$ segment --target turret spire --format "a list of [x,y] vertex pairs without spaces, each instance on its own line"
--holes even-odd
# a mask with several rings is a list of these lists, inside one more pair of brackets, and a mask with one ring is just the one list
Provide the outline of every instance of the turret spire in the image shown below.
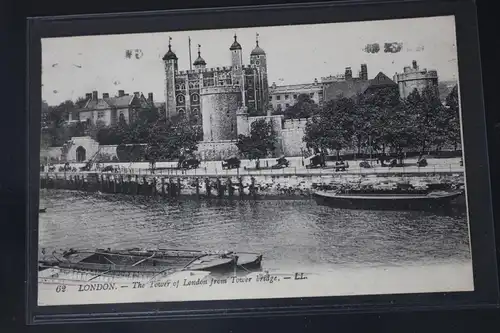
[[201,44],[198,44],[198,57],[193,64],[193,65],[198,66],[205,66],[206,64],[205,60],[201,57]]
[[242,49],[240,44],[239,44],[237,40],[237,36],[235,32],[234,39],[234,41],[230,48],[230,50],[240,50]]
[[260,34],[256,33],[256,46],[259,47],[259,35]]
[[163,60],[176,60],[178,59],[175,53],[173,52],[171,48],[171,43],[172,39],[169,35],[168,50],[168,52],[164,55]]

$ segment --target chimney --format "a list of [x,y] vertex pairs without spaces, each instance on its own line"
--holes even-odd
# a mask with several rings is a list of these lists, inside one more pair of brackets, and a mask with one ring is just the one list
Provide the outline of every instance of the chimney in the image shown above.
[[118,96],[121,97],[125,96],[125,94],[124,90],[118,90]]
[[418,69],[417,62],[418,61],[414,60],[412,62],[413,69]]
[[348,80],[352,79],[352,72],[351,67],[346,67],[345,72],[345,79]]
[[92,99],[92,93],[86,93],[86,97],[84,97],[88,100]]
[[92,99],[94,100],[98,100],[98,91],[93,91],[92,94]]
[[149,102],[153,102],[153,94],[154,93],[150,92],[148,94],[148,100]]
[[109,93],[104,93],[102,94],[103,98],[104,99],[110,98],[109,97]]
[[361,64],[361,73],[360,77],[361,79],[366,81],[367,79],[368,81],[367,65],[368,64]]

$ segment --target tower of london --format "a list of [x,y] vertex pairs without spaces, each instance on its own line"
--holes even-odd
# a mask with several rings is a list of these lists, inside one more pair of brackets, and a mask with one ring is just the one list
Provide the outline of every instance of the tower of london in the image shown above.
[[264,50],[259,46],[258,34],[256,40],[256,44],[250,55],[249,64],[244,65],[243,50],[235,35],[228,51],[229,66],[208,68],[207,63],[201,54],[201,45],[198,45],[198,55],[193,64],[194,68],[189,70],[179,70],[177,56],[172,50],[171,39],[169,40],[168,51],[163,58],[165,74],[165,107],[167,119],[178,115],[185,115],[203,127],[203,141],[214,141],[235,140],[237,136],[236,115],[239,110],[244,109],[249,115],[262,116],[267,115],[269,99],[266,54]]

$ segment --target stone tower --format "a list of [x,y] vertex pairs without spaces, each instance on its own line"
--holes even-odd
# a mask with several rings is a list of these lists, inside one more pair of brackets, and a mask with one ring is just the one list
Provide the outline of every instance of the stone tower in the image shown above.
[[239,44],[237,40],[237,36],[235,33],[234,37],[234,41],[230,48],[231,54],[231,66],[238,68],[241,68],[243,63],[242,58],[242,48],[240,44]]
[[240,87],[227,85],[223,86],[204,87],[200,89],[202,115],[203,129],[203,142],[212,142],[234,140],[237,138],[237,118],[236,113],[240,104],[241,92]]
[[176,114],[176,108],[175,85],[175,76],[178,70],[178,59],[175,53],[171,49],[171,38],[169,37],[168,51],[167,52],[162,59],[164,61],[165,79],[165,110],[167,119],[171,117]]
[[269,97],[267,71],[267,59],[265,51],[259,46],[259,36],[260,35],[256,34],[256,46],[252,51],[250,55],[250,64],[256,67],[257,71],[258,89],[256,89],[257,96],[256,97],[256,109],[267,113],[268,117],[271,115],[271,111],[268,107],[269,101]]
[[436,70],[420,69],[416,61],[414,59],[412,62],[412,67],[408,66],[404,68],[403,73],[396,73],[394,76],[394,81],[398,84],[399,88],[400,98],[407,98],[416,88],[420,93],[426,87],[431,87],[435,89],[438,94],[438,75]]

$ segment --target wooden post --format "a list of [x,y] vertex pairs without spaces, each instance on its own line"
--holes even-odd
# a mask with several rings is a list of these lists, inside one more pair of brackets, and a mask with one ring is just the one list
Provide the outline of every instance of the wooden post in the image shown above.
[[140,188],[139,183],[139,179],[138,175],[135,175],[135,186],[136,186],[135,190],[135,194],[139,194]]
[[199,178],[196,178],[195,181],[196,190],[196,194],[199,198],[200,193],[199,188]]
[[111,190],[111,178],[108,174],[106,177],[106,192],[108,192],[108,194]]
[[231,178],[228,178],[227,181],[228,194],[231,198],[234,194],[234,189],[232,183]]
[[205,185],[206,193],[207,197],[210,197],[211,193],[211,189],[210,182],[209,178],[206,178],[205,181]]
[[165,196],[165,180],[162,176],[161,181],[161,190],[162,196]]
[[128,178],[127,187],[126,194],[131,194],[131,187],[132,177],[133,176],[129,175],[126,177]]
[[223,196],[223,190],[220,178],[218,178],[216,179],[217,187],[218,196],[221,197]]
[[255,184],[255,178],[253,177],[251,177],[250,193],[253,197],[254,196],[256,195]]
[[175,194],[175,192],[173,180],[174,179],[170,178],[169,179],[168,191],[169,197],[173,197]]
[[239,196],[242,197],[243,197],[244,193],[244,189],[242,177],[239,177],[238,180]]
[[142,194],[144,195],[148,195],[149,193],[149,184],[145,176],[141,177],[143,178],[143,182],[141,186]]
[[155,196],[157,191],[156,190],[156,186],[157,182],[156,181],[156,177],[153,177],[152,184],[151,194],[154,196]]

